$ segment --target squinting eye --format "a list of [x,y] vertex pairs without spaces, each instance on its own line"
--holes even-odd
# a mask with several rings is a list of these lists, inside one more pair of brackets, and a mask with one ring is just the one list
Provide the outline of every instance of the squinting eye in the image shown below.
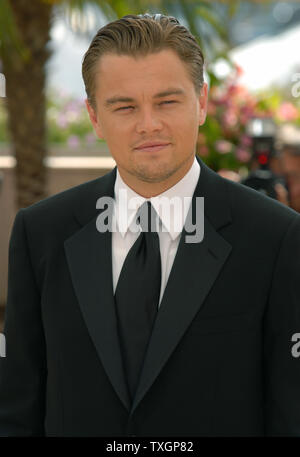
[[121,107],[115,110],[117,111],[122,110],[126,110],[130,108],[134,108],[131,106],[124,106],[126,107]]
[[170,101],[165,101],[160,104],[167,104],[176,103],[176,101],[174,100],[168,100]]

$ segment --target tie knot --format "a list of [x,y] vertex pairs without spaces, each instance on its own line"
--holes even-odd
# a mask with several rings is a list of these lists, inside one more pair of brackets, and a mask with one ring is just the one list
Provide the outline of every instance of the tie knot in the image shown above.
[[137,223],[140,225],[143,232],[158,232],[159,217],[157,213],[154,209],[150,201],[145,201],[138,210],[137,215]]

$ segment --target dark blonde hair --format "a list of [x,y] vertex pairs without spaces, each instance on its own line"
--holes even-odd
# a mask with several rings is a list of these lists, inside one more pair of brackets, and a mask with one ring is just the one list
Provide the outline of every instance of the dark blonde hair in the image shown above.
[[203,84],[203,73],[204,59],[203,54],[194,36],[174,17],[161,14],[155,14],[151,15],[147,13],[142,15],[127,15],[102,27],[96,34],[83,58],[82,67],[82,73],[88,100],[91,106],[96,110],[95,91],[95,76],[96,68],[100,58],[105,54],[112,53],[119,55],[127,55],[136,57],[158,52],[167,49],[173,50],[186,66],[187,69],[195,88],[196,93],[199,94]]

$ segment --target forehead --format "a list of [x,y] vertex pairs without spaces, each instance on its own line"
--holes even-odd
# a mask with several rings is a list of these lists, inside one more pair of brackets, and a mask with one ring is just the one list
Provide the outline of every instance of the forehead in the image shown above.
[[180,59],[174,51],[170,50],[163,50],[157,53],[152,53],[145,56],[134,57],[126,55],[106,54],[100,58],[96,68],[95,77],[96,89],[99,95],[103,94],[107,95],[107,93],[118,89],[118,91],[127,90],[136,92],[143,88],[143,89],[155,92],[167,86],[179,87],[186,88],[193,85],[185,63]]

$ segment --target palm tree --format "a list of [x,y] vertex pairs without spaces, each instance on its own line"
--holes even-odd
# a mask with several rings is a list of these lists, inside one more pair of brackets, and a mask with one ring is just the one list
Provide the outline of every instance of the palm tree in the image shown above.
[[[45,65],[50,55],[47,44],[49,43],[51,26],[57,14],[61,13],[68,17],[76,10],[84,14],[86,5],[97,5],[108,20],[113,20],[126,14],[147,11],[160,11],[170,14],[179,14],[184,17],[192,32],[198,36],[201,45],[205,50],[205,43],[201,43],[201,37],[197,32],[197,27],[201,28],[201,16],[205,22],[210,23],[215,34],[224,38],[224,30],[215,14],[214,7],[207,1],[201,1],[201,8],[198,1],[183,0],[176,3],[164,0],[129,0],[125,1],[115,0],[30,0],[1,0],[0,7],[0,56],[3,66],[3,72],[6,78],[6,104],[8,116],[8,127],[14,156],[16,157],[16,204],[17,208],[25,207],[46,197],[46,182],[47,178],[44,160],[47,153],[46,144],[46,96],[45,92],[46,82]],[[196,23],[196,18],[197,13],[200,22]]]
[[49,40],[49,36],[51,12],[51,5],[39,1],[15,0],[11,2],[4,0],[5,6],[16,26],[13,30],[17,31],[17,35],[13,39],[20,40],[26,52],[20,52],[20,46],[16,47],[7,42],[7,47],[2,49],[3,72],[6,78],[6,104],[8,115],[8,127],[16,161],[16,167],[17,207],[25,207],[38,200],[45,197],[45,185],[46,175],[43,160],[46,154],[45,139],[45,72],[44,68],[49,55],[46,44]]

